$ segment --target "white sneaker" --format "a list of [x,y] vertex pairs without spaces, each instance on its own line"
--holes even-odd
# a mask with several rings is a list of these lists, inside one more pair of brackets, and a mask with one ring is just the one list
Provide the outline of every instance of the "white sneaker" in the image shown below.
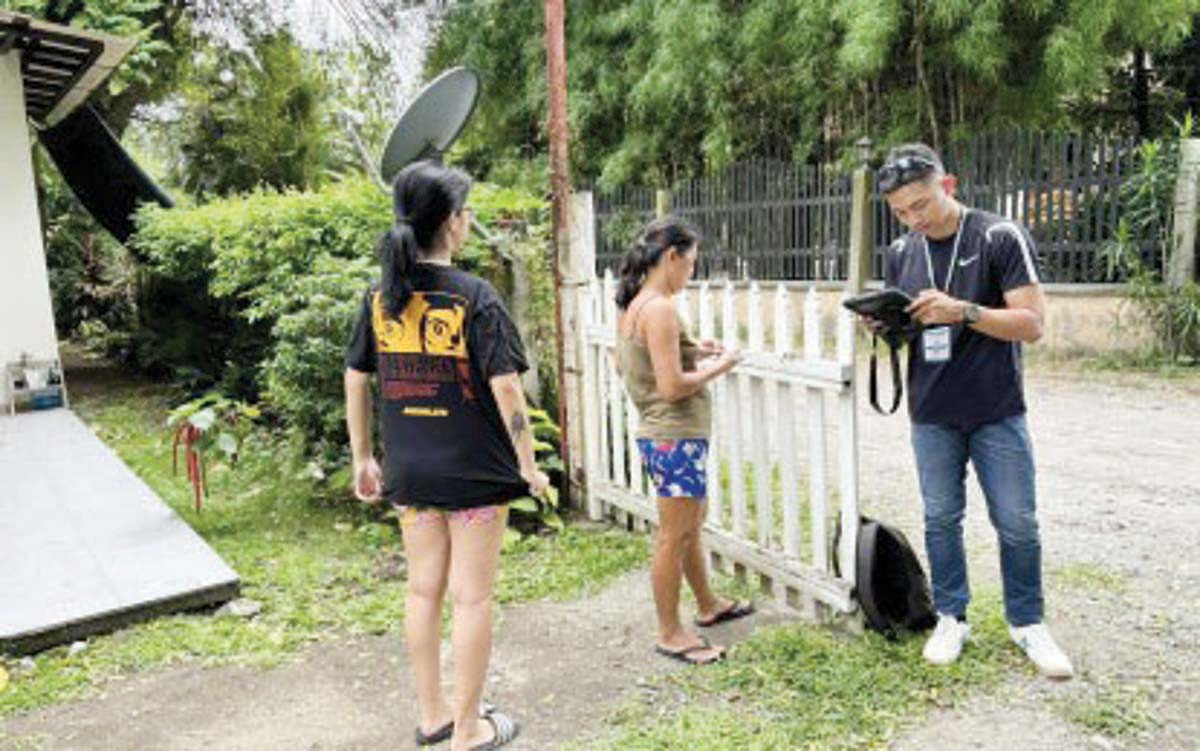
[[1073,667],[1069,659],[1055,642],[1046,625],[1042,623],[1021,627],[1010,627],[1009,631],[1013,640],[1026,654],[1044,676],[1059,679],[1068,679],[1073,677]]
[[939,618],[933,634],[926,642],[923,653],[927,662],[937,665],[948,665],[957,660],[970,633],[971,628],[969,623],[961,622],[954,616],[939,613]]

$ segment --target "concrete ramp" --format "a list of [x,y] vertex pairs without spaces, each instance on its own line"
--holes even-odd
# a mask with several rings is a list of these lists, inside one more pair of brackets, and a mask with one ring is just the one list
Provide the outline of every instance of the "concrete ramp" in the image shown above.
[[0,417],[0,652],[28,653],[112,629],[156,615],[213,605],[235,597],[239,586],[237,574],[70,410],[62,409]]

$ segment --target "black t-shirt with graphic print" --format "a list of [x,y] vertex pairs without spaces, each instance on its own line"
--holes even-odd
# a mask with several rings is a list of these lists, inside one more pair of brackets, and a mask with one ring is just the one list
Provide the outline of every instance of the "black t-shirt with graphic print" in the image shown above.
[[527,371],[528,367],[519,334],[498,293],[488,282],[456,268],[422,263],[412,279],[414,294],[399,319],[388,316],[377,286],[367,292],[346,355],[347,368],[378,375],[383,456],[384,498],[392,504],[447,509],[461,509],[503,503],[529,494],[527,483],[520,477],[518,459],[488,382],[493,376]]
[[[1004,292],[1039,281],[1035,242],[1024,228],[1002,217],[982,211],[967,208],[958,235],[941,241],[930,241],[914,231],[897,240],[887,252],[885,282],[916,296],[920,291],[936,286],[955,298],[994,308],[1005,307]],[[962,324],[950,325],[950,359],[944,362],[926,362],[922,337],[915,339],[909,347],[908,376],[908,405],[912,422],[938,424],[966,430],[1026,412],[1023,390],[1021,343],[1001,341]],[[958,242],[957,257],[954,252],[956,238]]]

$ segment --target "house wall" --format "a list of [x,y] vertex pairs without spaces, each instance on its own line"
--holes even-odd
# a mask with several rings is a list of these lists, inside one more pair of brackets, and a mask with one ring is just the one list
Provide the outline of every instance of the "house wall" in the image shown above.
[[[24,352],[37,359],[57,358],[58,354],[53,315],[35,186],[28,126],[25,111],[19,52],[14,51],[0,55],[0,202],[0,374],[4,364],[16,360]],[[7,378],[0,378],[0,406],[9,403]]]

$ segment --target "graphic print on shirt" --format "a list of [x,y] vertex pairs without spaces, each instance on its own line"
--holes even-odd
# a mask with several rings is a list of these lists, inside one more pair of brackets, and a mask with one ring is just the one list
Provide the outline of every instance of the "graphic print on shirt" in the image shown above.
[[386,315],[381,293],[376,292],[372,299],[372,322],[377,341],[378,365],[381,381],[381,393],[384,400],[403,403],[403,415],[417,417],[447,417],[453,405],[476,401],[471,385],[470,364],[465,331],[468,303],[464,297],[448,293],[415,291],[399,319]]

